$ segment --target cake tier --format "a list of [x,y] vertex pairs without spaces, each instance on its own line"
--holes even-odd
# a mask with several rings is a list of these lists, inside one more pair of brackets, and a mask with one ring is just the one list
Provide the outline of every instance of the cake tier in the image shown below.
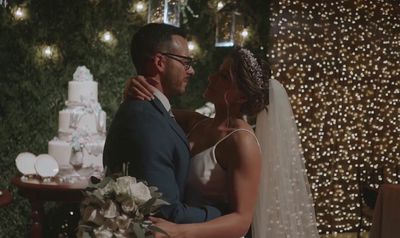
[[98,86],[97,82],[93,81],[70,81],[68,84],[68,101],[78,103],[82,102],[91,101],[97,102],[98,100]]
[[59,112],[59,137],[64,140],[69,140],[63,136],[66,134],[71,134],[76,131],[82,131],[87,132],[88,135],[99,134],[105,134],[106,126],[106,114],[102,109],[96,110],[91,110],[87,108],[83,107],[78,107],[74,108],[68,108],[63,110]]
[[105,140],[96,140],[88,143],[84,143],[81,152],[74,152],[71,143],[54,138],[53,140],[49,141],[48,146],[48,154],[55,158],[61,170],[68,170],[72,168],[78,170],[82,168],[86,168],[91,167],[98,169],[103,167],[102,158],[102,154],[104,146]]

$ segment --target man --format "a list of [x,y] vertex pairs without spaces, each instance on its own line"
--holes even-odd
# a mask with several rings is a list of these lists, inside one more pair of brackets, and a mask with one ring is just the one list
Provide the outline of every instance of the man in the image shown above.
[[191,65],[192,60],[189,56],[188,46],[185,34],[181,29],[170,25],[152,23],[141,28],[133,37],[131,44],[131,55],[138,75],[142,75],[158,89],[155,95],[155,99],[150,101],[127,99],[122,103],[109,129],[104,150],[104,164],[110,172],[120,171],[123,163],[129,162],[129,175],[147,181],[150,185],[158,187],[163,195],[163,199],[171,204],[160,209],[160,216],[176,223],[190,223],[207,221],[220,216],[221,212],[213,206],[192,207],[183,203],[184,188],[189,168],[190,158],[189,146],[184,133],[170,113],[171,107],[168,98],[184,94],[189,79],[195,73]]

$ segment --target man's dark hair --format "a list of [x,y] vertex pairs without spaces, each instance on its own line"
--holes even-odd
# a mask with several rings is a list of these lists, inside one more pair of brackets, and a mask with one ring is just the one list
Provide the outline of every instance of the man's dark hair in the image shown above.
[[186,38],[186,34],[184,30],[180,28],[171,25],[159,23],[151,23],[146,25],[139,29],[134,35],[131,42],[131,56],[137,72],[139,74],[145,74],[145,67],[146,63],[152,56],[158,52],[165,51],[169,51],[170,44],[172,35],[178,35]]

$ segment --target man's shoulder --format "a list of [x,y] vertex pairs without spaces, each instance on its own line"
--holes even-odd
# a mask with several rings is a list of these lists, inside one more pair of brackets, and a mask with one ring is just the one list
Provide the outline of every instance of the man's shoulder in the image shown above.
[[120,106],[120,109],[140,110],[145,110],[150,107],[154,107],[153,106],[150,101],[142,100],[131,99],[127,99],[123,101]]
[[162,114],[160,110],[154,105],[154,102],[142,100],[128,99],[121,103],[121,104],[118,109],[117,114],[136,116],[144,116],[144,117],[149,115],[156,114],[160,115]]

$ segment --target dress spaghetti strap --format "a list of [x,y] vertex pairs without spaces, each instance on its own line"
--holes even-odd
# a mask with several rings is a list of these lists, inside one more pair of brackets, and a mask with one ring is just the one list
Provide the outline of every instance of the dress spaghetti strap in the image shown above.
[[214,146],[215,147],[221,142],[223,141],[231,135],[236,132],[241,131],[246,131],[252,135],[253,135],[257,142],[258,146],[260,146],[260,145],[256,136],[254,132],[250,130],[242,128],[238,128],[240,129],[237,129],[231,132],[218,141]]

